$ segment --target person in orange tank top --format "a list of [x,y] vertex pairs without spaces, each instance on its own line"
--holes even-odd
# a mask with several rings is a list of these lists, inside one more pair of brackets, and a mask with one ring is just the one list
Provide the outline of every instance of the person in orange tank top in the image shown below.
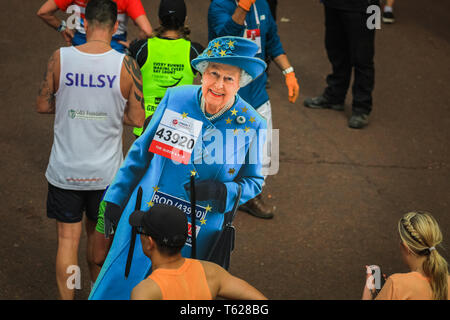
[[132,291],[131,300],[209,300],[219,297],[238,300],[263,300],[267,299],[263,294],[245,281],[232,275],[215,263],[181,257],[181,250],[188,237],[188,222],[185,214],[178,208],[163,204],[155,204],[148,212],[136,211],[131,214],[129,220],[130,224],[138,229],[144,254],[152,260],[152,272],[150,276],[139,283]]
[[370,300],[374,298],[377,300],[449,300],[450,292],[450,279],[448,271],[448,264],[438,251],[437,246],[442,242],[443,238],[441,231],[434,217],[427,212],[418,212],[408,212],[398,221],[398,228],[400,239],[400,250],[404,261],[411,271],[408,273],[397,273],[390,276],[376,297],[374,293],[368,287],[374,287],[373,278],[369,280],[371,273],[368,268],[368,275],[362,298],[364,300]]

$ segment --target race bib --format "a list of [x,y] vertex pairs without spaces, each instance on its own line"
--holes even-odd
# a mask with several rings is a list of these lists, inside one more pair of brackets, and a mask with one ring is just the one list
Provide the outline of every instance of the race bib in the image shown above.
[[149,151],[162,156],[184,164],[188,164],[196,142],[201,132],[202,126],[202,122],[193,118],[189,117],[187,113],[182,114],[171,110],[166,110],[160,122],[150,146]]
[[244,38],[248,39],[252,41],[258,45],[258,49],[257,53],[261,53],[261,41],[260,30],[259,28],[257,29],[249,29],[251,30],[245,29],[244,34]]
[[[192,240],[191,210],[191,206],[190,202],[184,200],[163,192],[157,191],[153,196],[151,200],[153,204],[164,204],[176,207],[185,213],[187,217],[188,221],[188,237],[186,243],[187,245],[191,246]],[[209,209],[198,205],[197,204],[195,209],[196,219],[196,237],[198,237],[202,225],[206,225],[208,219],[206,219]]]

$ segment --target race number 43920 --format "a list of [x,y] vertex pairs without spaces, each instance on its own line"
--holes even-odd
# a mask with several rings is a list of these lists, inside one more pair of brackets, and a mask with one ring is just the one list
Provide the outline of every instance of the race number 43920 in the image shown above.
[[186,147],[191,150],[193,149],[195,143],[194,139],[188,136],[181,134],[177,132],[173,132],[172,129],[164,128],[162,128],[156,132],[155,135],[159,137],[159,138],[168,142],[169,142],[175,146]]
[[149,151],[162,156],[184,164],[188,164],[195,144],[201,132],[202,126],[202,122],[193,118],[189,117],[187,113],[180,114],[179,112],[167,109],[164,113],[150,145]]

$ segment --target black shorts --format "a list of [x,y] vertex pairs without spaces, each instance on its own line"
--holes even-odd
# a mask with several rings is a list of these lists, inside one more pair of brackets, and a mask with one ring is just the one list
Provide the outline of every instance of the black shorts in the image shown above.
[[47,218],[55,219],[60,222],[69,223],[74,223],[82,221],[83,216],[83,212],[86,212],[86,217],[93,221],[97,221],[99,206],[105,190],[91,190],[87,191],[69,190],[59,188],[48,183],[47,212]]

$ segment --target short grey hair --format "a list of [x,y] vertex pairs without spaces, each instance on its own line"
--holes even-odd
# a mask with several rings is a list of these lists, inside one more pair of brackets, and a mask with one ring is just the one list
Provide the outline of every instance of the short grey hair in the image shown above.
[[[240,68],[241,72],[240,73],[239,85],[240,87],[244,87],[248,84],[253,81],[253,78],[244,70]],[[208,61],[201,61],[195,66],[195,70],[196,68],[203,76],[204,71],[207,69],[210,62]]]

